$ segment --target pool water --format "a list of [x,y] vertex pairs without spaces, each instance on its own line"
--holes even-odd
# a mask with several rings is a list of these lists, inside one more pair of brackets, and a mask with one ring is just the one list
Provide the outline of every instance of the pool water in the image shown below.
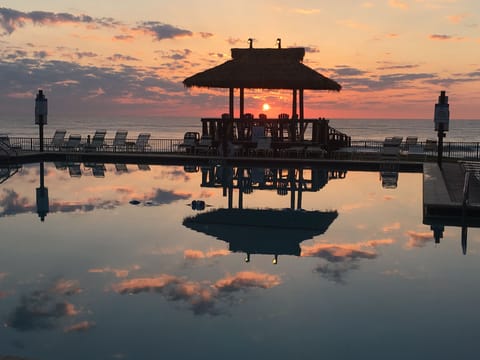
[[246,358],[309,359],[444,359],[472,357],[477,352],[476,335],[480,320],[476,307],[480,300],[478,283],[480,236],[478,229],[468,228],[468,251],[462,254],[460,227],[445,227],[440,242],[436,244],[431,227],[422,223],[422,173],[389,174],[387,179],[377,172],[338,171],[324,168],[289,169],[233,168],[217,165],[205,167],[114,165],[45,163],[42,174],[40,164],[24,165],[19,172],[0,185],[0,355],[14,355],[24,359],[242,359]]

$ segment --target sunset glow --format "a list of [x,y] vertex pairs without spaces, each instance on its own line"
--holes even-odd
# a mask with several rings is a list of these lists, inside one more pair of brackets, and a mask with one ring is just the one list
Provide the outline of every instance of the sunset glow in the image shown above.
[[[305,47],[304,64],[342,84],[341,93],[305,91],[305,117],[326,116],[336,118],[431,118],[433,105],[440,90],[448,91],[453,118],[476,119],[480,111],[480,57],[478,28],[480,8],[477,2],[463,0],[443,1],[439,0],[417,1],[410,0],[357,2],[349,0],[345,3],[323,1],[283,2],[229,3],[184,1],[179,4],[144,1],[102,2],[67,0],[60,2],[49,0],[39,3],[23,0],[5,0],[0,7],[0,69],[2,74],[0,102],[1,116],[29,114],[32,100],[38,88],[44,89],[52,105],[52,116],[63,114],[186,116],[216,116],[228,110],[228,93],[221,89],[185,89],[182,82],[185,78],[231,59],[230,48],[248,48],[248,39],[253,38],[254,48],[275,48],[280,37],[282,47]],[[246,93],[245,108],[253,113],[270,111],[272,116],[291,110],[291,99],[288,92],[262,91],[262,98],[268,97],[268,102],[260,101],[257,93]]]

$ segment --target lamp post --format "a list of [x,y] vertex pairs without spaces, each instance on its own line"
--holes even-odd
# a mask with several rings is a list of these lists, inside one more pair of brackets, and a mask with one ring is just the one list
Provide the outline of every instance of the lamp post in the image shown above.
[[48,101],[44,94],[43,95],[43,90],[39,90],[35,100],[35,124],[40,126],[39,128],[40,152],[43,152],[44,148],[43,126],[47,124],[48,106]]
[[48,188],[45,187],[44,180],[45,169],[44,168],[44,163],[43,160],[40,164],[40,173],[39,171],[40,179],[40,187],[36,189],[36,199],[37,211],[38,215],[42,222],[44,222],[45,218],[49,211],[49,203]]
[[443,139],[445,136],[445,131],[449,131],[449,111],[448,96],[445,95],[445,91],[441,91],[437,104],[435,104],[434,122],[435,126],[435,130],[438,134],[438,147],[437,162],[440,168],[442,167],[443,147]]

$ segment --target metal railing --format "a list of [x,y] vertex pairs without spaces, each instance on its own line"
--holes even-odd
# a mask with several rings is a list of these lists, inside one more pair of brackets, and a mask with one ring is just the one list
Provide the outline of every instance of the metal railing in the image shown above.
[[[108,152],[135,152],[158,153],[174,153],[185,152],[185,148],[178,146],[183,143],[183,139],[150,139],[146,148],[138,148],[135,144],[136,139],[129,139],[122,145],[114,145],[113,138],[105,140],[101,146],[96,147],[83,142],[75,148],[68,148],[65,141],[64,146],[52,146],[52,138],[44,138],[44,150],[52,152],[62,151],[83,152],[87,151]],[[480,160],[480,142],[444,142],[443,147],[443,158],[467,160]],[[405,141],[400,144],[401,156],[418,155],[428,157],[437,155],[437,146],[436,142],[428,141],[420,141],[413,145],[408,145]],[[384,141],[368,140],[351,140],[350,147],[344,148],[339,150],[358,154],[367,153],[373,154],[382,152]],[[10,146],[18,152],[40,151],[40,142],[38,138],[22,137],[9,137]]]

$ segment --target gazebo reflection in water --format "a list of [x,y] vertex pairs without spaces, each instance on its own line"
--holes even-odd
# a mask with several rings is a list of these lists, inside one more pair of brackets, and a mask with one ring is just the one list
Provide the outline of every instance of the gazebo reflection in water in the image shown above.
[[[304,115],[304,90],[319,90],[340,91],[341,87],[337,82],[324,76],[303,63],[305,48],[282,48],[278,39],[278,48],[253,48],[251,40],[249,49],[231,49],[232,59],[222,64],[192,76],[184,80],[185,87],[229,88],[229,110],[219,118],[202,118],[202,138],[211,142],[213,148],[218,149],[224,155],[245,155],[263,139],[268,139],[269,147],[273,154],[287,155],[281,152],[289,149],[310,150],[313,155],[316,150],[333,151],[341,147],[350,146],[350,137],[329,126],[329,121],[322,117],[307,120]],[[245,89],[292,90],[292,107],[291,114],[283,113],[276,118],[268,118],[264,113],[257,116],[245,112]],[[235,89],[239,92],[239,104],[238,115],[235,115]]]
[[[306,211],[302,209],[302,192],[315,192],[321,190],[331,179],[343,179],[347,172],[318,168],[252,168],[225,166],[218,165],[210,167],[202,167],[202,187],[217,188],[223,188],[223,194],[228,200],[228,207],[204,212],[184,219],[183,224],[187,227],[214,237],[228,243],[230,251],[246,253],[245,261],[249,262],[252,254],[273,255],[273,263],[277,264],[279,255],[301,256],[300,243],[319,235],[323,234],[338,215],[337,210],[325,211]],[[282,196],[290,195],[290,209],[243,209],[243,196],[261,190],[276,191],[277,195]],[[234,208],[233,203],[234,189],[238,194],[238,208]]]

